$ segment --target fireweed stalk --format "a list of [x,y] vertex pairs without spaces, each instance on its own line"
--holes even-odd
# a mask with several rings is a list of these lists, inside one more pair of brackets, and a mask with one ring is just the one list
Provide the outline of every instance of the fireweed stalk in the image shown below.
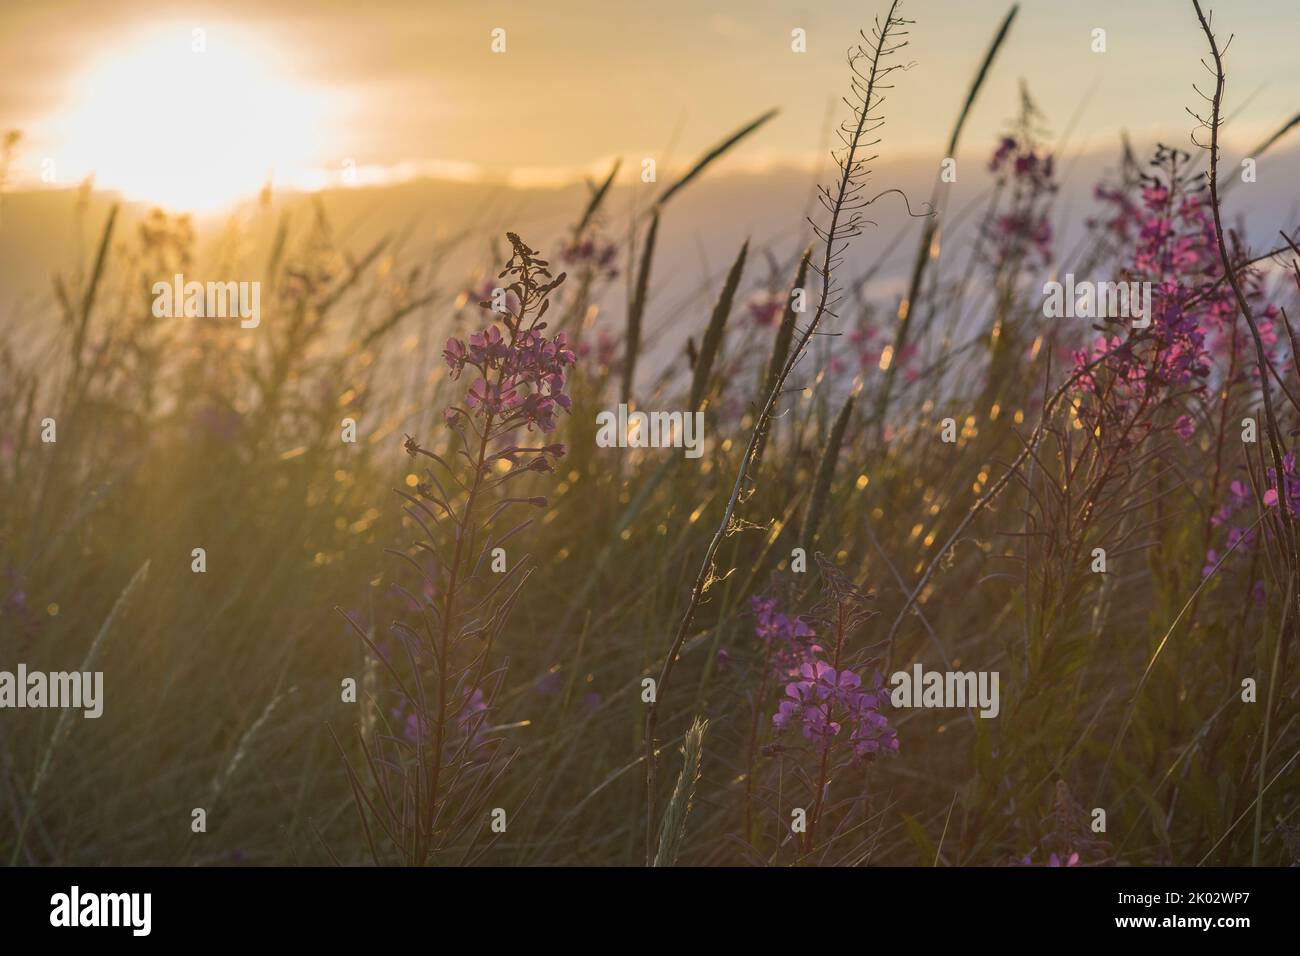
[[[1282,434],[1274,408],[1267,373],[1269,362],[1259,322],[1249,302],[1240,278],[1234,268],[1225,242],[1218,188],[1219,130],[1222,124],[1222,101],[1226,80],[1221,50],[1208,20],[1197,0],[1192,0],[1195,11],[1210,48],[1213,68],[1206,67],[1216,80],[1213,95],[1202,94],[1212,108],[1208,118],[1192,113],[1210,133],[1209,144],[1197,143],[1207,149],[1209,156],[1209,168],[1206,177],[1217,248],[1224,271],[1238,308],[1248,327],[1255,346],[1261,394],[1265,415],[1265,430],[1275,475],[1285,474]],[[1300,601],[1300,589],[1294,585],[1300,578],[1300,543],[1297,538],[1294,516],[1287,509],[1279,509],[1278,525],[1281,555],[1292,579],[1291,593],[1296,601]],[[1289,603],[1283,611],[1288,621],[1300,606]]]
[[350,765],[349,774],[363,824],[369,817],[408,864],[423,865],[437,852],[465,843],[462,861],[470,859],[492,783],[507,769],[511,758],[498,759],[499,748],[484,728],[509,662],[489,670],[489,655],[530,572],[527,557],[512,561],[505,573],[486,573],[492,554],[531,522],[527,519],[508,527],[504,517],[517,505],[546,508],[547,498],[494,494],[504,486],[531,472],[551,472],[565,445],[527,443],[521,433],[554,431],[558,413],[570,409],[565,377],[576,359],[562,332],[548,338],[543,318],[565,273],[553,277],[546,263],[514,233],[506,233],[514,252],[498,278],[510,281],[481,305],[494,320],[466,340],[449,338],[443,356],[454,380],[468,380],[463,403],[450,405],[443,414],[451,445],[443,455],[425,448],[408,434],[403,447],[410,457],[431,461],[414,495],[401,491],[405,512],[425,534],[409,551],[389,550],[416,571],[418,596],[400,584],[394,585],[419,619],[419,629],[399,620],[391,624],[411,667],[406,680],[362,629],[353,625],[395,682],[405,732],[376,739],[375,754],[362,739],[375,797],[364,794]]
[[[852,766],[862,766],[899,749],[898,735],[882,711],[889,698],[875,657],[864,657],[872,648],[854,649],[852,639],[877,612],[869,605],[875,595],[859,589],[818,551],[815,556],[823,580],[821,600],[808,615],[828,637],[824,647],[811,623],[779,613],[775,598],[760,596],[753,598],[757,636],[764,640],[764,694],[770,679],[783,686],[782,698],[770,722],[783,735],[798,729],[806,745],[773,744],[764,752],[785,762],[806,757],[796,765],[795,776],[809,786],[806,828],[799,839],[801,860],[822,848],[816,840],[830,802],[829,793],[834,778]],[[859,804],[867,793],[858,790],[849,800],[849,807]]]
[[854,46],[847,54],[851,77],[851,118],[840,125],[838,132],[842,146],[834,153],[840,176],[834,187],[820,187],[818,197],[826,216],[825,224],[813,225],[823,250],[817,270],[821,280],[816,307],[766,396],[755,422],[725,509],[707,548],[660,672],[655,697],[648,706],[643,744],[646,800],[645,865],[651,865],[656,839],[657,764],[656,731],[659,709],[674,666],[705,593],[718,578],[714,563],[722,539],[732,530],[735,511],[750,482],[758,446],[769,425],[788,378],[805,353],[824,316],[833,312],[842,295],[833,275],[850,243],[870,223],[862,211],[890,189],[874,197],[864,195],[871,157],[864,154],[880,141],[872,136],[884,123],[880,110],[892,73],[907,66],[901,63],[886,64],[886,60],[907,45],[907,26],[913,22],[898,16],[899,0],[893,0],[885,17],[876,21],[871,39],[862,34],[865,45]]
[[[1105,334],[1098,335],[1090,350],[1075,353],[1076,366],[1090,357],[1102,357],[1101,365],[1081,382],[1084,392],[1097,400],[1080,407],[1086,422],[1109,429],[1145,398],[1154,396],[1177,417],[1172,427],[1184,442],[1193,439],[1196,424],[1191,414],[1181,414],[1176,403],[1191,397],[1204,406],[1204,417],[1214,423],[1214,457],[1208,489],[1209,501],[1218,502],[1227,432],[1241,392],[1252,393],[1263,380],[1249,368],[1236,318],[1237,307],[1217,250],[1217,231],[1203,174],[1189,171],[1190,154],[1161,145],[1150,164],[1155,171],[1140,178],[1140,197],[1135,203],[1118,190],[1098,189],[1098,196],[1113,208],[1103,227],[1122,239],[1135,238],[1132,251],[1123,264],[1123,276],[1151,283],[1155,316],[1149,334],[1131,339]],[[1229,500],[1223,507],[1209,510],[1204,527],[1208,567],[1217,563],[1220,553],[1210,546],[1214,530],[1245,505],[1249,496],[1240,479],[1228,482]],[[1278,307],[1264,303],[1256,319],[1265,344],[1276,346]],[[1260,298],[1258,275],[1248,266],[1235,267],[1248,299]],[[1246,531],[1237,525],[1228,529],[1227,544],[1232,545]],[[1227,355],[1227,369],[1216,369],[1213,357]],[[1210,402],[1210,392],[1218,399],[1217,416]],[[1277,356],[1268,356],[1269,363],[1278,364]]]
[[[1197,324],[1199,320],[1226,337],[1233,357],[1239,352],[1227,292],[1253,264],[1284,250],[1285,246],[1254,258],[1244,257],[1225,272],[1212,258],[1218,240],[1212,190],[1209,202],[1192,194],[1183,166],[1188,156],[1160,146],[1152,160],[1157,172],[1141,177],[1142,206],[1102,189],[1097,196],[1113,208],[1104,226],[1115,233],[1120,247],[1135,246],[1121,266],[1123,276],[1144,278],[1153,283],[1153,321],[1144,331],[1123,323],[1123,337],[1099,335],[1091,348],[1074,352],[1072,373],[1044,399],[1037,423],[1017,456],[971,507],[932,556],[896,614],[888,639],[892,642],[947,553],[976,519],[1014,482],[1024,481],[1024,467],[1038,454],[1059,404],[1068,398],[1076,402],[1085,435],[1099,427],[1112,444],[1126,444],[1149,436],[1152,405],[1168,410],[1198,391],[1209,372],[1204,363],[1204,332]],[[1185,440],[1193,422],[1184,414],[1171,426]],[[1225,399],[1216,444],[1220,456],[1227,424]],[[1268,335],[1276,310],[1267,306],[1259,327]],[[1230,366],[1224,388],[1236,381],[1235,364]],[[1216,460],[1212,488],[1218,488],[1219,466]]]
[[[1211,52],[1215,85],[1212,96],[1206,96],[1212,106],[1208,121],[1200,120],[1210,131],[1208,183],[1219,255],[1240,312],[1249,328],[1255,347],[1269,448],[1276,480],[1280,482],[1286,471],[1282,446],[1282,435],[1274,408],[1268,378],[1269,363],[1259,324],[1232,264],[1224,238],[1218,187],[1219,129],[1223,122],[1222,105],[1226,79],[1223,63],[1223,55],[1209,21],[1201,8],[1199,0],[1192,1]],[[1276,527],[1280,555],[1288,572],[1287,598],[1282,608],[1282,622],[1276,638],[1260,751],[1258,787],[1256,796],[1252,864],[1259,865],[1264,784],[1273,709],[1276,701],[1277,674],[1285,672],[1286,663],[1282,658],[1285,634],[1289,631],[1294,638],[1297,617],[1300,613],[1300,540],[1297,536],[1296,518],[1289,508],[1277,508]]]

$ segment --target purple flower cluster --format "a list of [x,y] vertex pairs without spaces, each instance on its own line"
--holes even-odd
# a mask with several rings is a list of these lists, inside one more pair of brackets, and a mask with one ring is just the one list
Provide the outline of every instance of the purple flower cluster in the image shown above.
[[1040,157],[1030,145],[1021,143],[1015,136],[1004,136],[990,161],[989,167],[992,172],[1000,172],[1005,176],[1010,176],[1040,190],[1047,190],[1052,188],[1054,169],[1053,156],[1047,155]]
[[614,244],[590,238],[584,238],[571,244],[563,250],[562,257],[564,262],[572,266],[589,265],[596,272],[611,278],[617,277],[618,271],[615,265],[618,250]]
[[779,292],[768,290],[756,292],[750,296],[746,304],[750,319],[755,326],[766,328],[776,325],[780,320],[785,308],[785,297]]
[[[1137,238],[1122,272],[1123,281],[1151,283],[1151,327],[1127,337],[1099,335],[1090,348],[1073,354],[1076,368],[1099,361],[1107,376],[1090,373],[1080,382],[1085,390],[1095,393],[1108,386],[1117,413],[1124,414],[1133,402],[1159,400],[1169,388],[1187,386],[1198,389],[1211,373],[1211,351],[1237,357],[1247,341],[1236,329],[1237,308],[1230,285],[1220,281],[1223,276],[1212,209],[1197,177],[1182,173],[1188,154],[1161,146],[1153,162],[1158,174],[1145,176],[1138,203],[1119,190],[1098,189],[1096,195],[1113,210],[1103,228],[1123,240],[1134,234]],[[1277,308],[1269,303],[1256,310],[1262,341],[1270,350],[1277,344]],[[1186,441],[1195,429],[1190,417],[1182,416],[1175,427]],[[1259,296],[1254,277],[1247,271],[1242,276],[1252,298]]]
[[[469,387],[465,402],[476,413],[492,417],[501,426],[522,424],[549,432],[555,429],[557,409],[569,410],[571,402],[565,392],[566,370],[576,359],[562,332],[549,339],[537,327],[514,332],[507,338],[495,324],[470,336],[467,344],[454,336],[448,340],[443,354],[453,378],[457,378],[468,365],[480,373]],[[454,420],[458,413],[451,409],[448,420]]]
[[848,669],[837,670],[822,660],[812,660],[801,665],[798,679],[786,685],[785,696],[773,718],[774,725],[781,731],[800,723],[803,736],[820,747],[829,747],[844,729],[848,729],[848,740],[857,759],[869,758],[883,751],[898,751],[898,736],[881,710],[889,696],[879,673],[875,674],[872,689],[864,689],[860,675]]
[[[1204,327],[1206,318],[1218,323],[1233,313],[1229,287],[1222,286],[1193,303],[1193,297],[1206,281],[1212,282],[1219,274],[1213,220],[1199,195],[1187,195],[1176,175],[1167,183],[1153,182],[1142,188],[1140,207],[1115,200],[1117,211],[1110,227],[1124,233],[1136,229],[1137,241],[1123,274],[1128,281],[1151,283],[1151,325],[1139,349],[1133,339],[1099,335],[1089,350],[1074,354],[1076,368],[1100,359],[1115,379],[1118,399],[1122,407],[1140,397],[1152,398],[1154,392],[1164,387],[1198,382],[1210,373]],[[1098,378],[1090,375],[1082,382],[1086,390],[1097,391]]]
[[606,374],[614,367],[618,360],[618,343],[607,328],[603,325],[597,327],[595,331],[595,345],[591,345],[591,336],[587,335],[578,340],[575,344],[575,350],[578,356],[583,359],[593,357],[602,374]]
[[[1296,457],[1294,452],[1287,452],[1282,458],[1283,474],[1281,484],[1281,498],[1290,516],[1300,515],[1300,478],[1296,472]],[[1270,466],[1267,470],[1269,488],[1264,492],[1263,501],[1266,507],[1273,508],[1279,504],[1279,485],[1276,469]]]
[[[1228,501],[1211,515],[1211,524],[1216,527],[1227,527],[1222,552],[1215,548],[1208,549],[1202,571],[1202,578],[1208,577],[1223,558],[1230,553],[1239,555],[1249,550],[1256,540],[1257,533],[1250,518],[1253,511],[1254,500],[1247,485],[1242,480],[1234,480],[1228,486]],[[1279,486],[1276,469],[1272,466],[1266,469],[1268,487],[1262,495],[1262,504],[1272,510],[1282,503],[1290,516],[1300,515],[1300,476],[1296,470],[1297,462],[1295,452],[1287,452],[1283,457],[1283,476]],[[1265,596],[1263,581],[1257,580],[1252,587],[1252,596],[1257,603],[1262,603]]]
[[756,617],[756,635],[763,640],[770,666],[778,679],[784,679],[798,674],[802,665],[815,659],[823,650],[816,642],[816,635],[812,628],[800,618],[792,618],[778,611],[777,598],[757,596],[752,597],[751,605]]
[[776,598],[755,596],[751,602],[756,618],[756,633],[765,643],[769,663],[778,680],[785,681],[784,696],[772,721],[778,731],[800,725],[804,737],[821,747],[829,747],[838,739],[847,739],[856,758],[867,759],[881,752],[898,750],[897,734],[881,710],[888,698],[881,676],[875,673],[870,689],[865,688],[862,677],[848,668],[837,669],[823,659],[824,649],[818,642],[813,628],[800,618],[778,612]]
[[989,164],[990,170],[996,174],[999,188],[1010,192],[1010,203],[1007,209],[994,216],[985,236],[992,248],[992,260],[997,267],[1017,263],[1032,252],[1044,266],[1051,261],[1053,232],[1044,200],[1056,191],[1054,161],[1051,155],[1040,155],[1026,134],[1018,137],[1009,135],[1003,137]]
[[[1233,480],[1229,486],[1229,500],[1211,516],[1211,524],[1216,527],[1228,526],[1225,544],[1228,550],[1238,546],[1247,548],[1253,543],[1254,532],[1233,522],[1234,517],[1245,509],[1252,502],[1249,488],[1241,480]],[[1205,565],[1202,572],[1202,577],[1208,577],[1221,559],[1221,553],[1212,547],[1207,553]],[[1276,493],[1272,492],[1275,504]],[[1268,500],[1267,493],[1264,500]]]
[[[853,329],[846,336],[848,344],[857,354],[859,370],[865,372],[878,368],[881,358],[888,343],[868,312],[864,310]],[[891,356],[891,364],[900,368],[906,382],[911,383],[917,380],[922,372],[918,360],[921,356],[916,343],[903,343],[902,348]]]

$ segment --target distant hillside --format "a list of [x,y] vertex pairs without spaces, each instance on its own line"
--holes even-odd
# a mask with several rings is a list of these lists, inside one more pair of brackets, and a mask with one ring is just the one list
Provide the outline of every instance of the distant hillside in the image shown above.
[[[421,180],[385,187],[338,189],[317,194],[339,237],[358,254],[388,233],[398,237],[401,263],[429,262],[438,246],[456,240],[443,254],[438,272],[447,291],[457,292],[489,262],[489,242],[510,228],[558,261],[558,245],[585,204],[587,188],[582,184],[550,189],[521,189],[495,184]],[[709,173],[672,199],[663,216],[649,321],[669,343],[679,344],[685,333],[672,330],[683,309],[708,309],[708,302],[696,302],[698,289],[713,288],[744,238],[760,253],[746,277],[751,286],[766,280],[772,255],[785,260],[809,240],[806,222],[814,177],[806,171],[787,168],[758,173]],[[89,260],[113,196],[93,193],[78,225],[76,189],[6,194],[0,219],[0,322],[38,317],[52,300],[51,276]],[[1239,184],[1225,195],[1231,222],[1249,213],[1255,246],[1276,245],[1277,230],[1296,220],[1300,201],[1285,183],[1300,166],[1300,150],[1293,149],[1261,161],[1257,183]],[[916,226],[896,194],[882,197],[871,213],[878,222],[854,248],[849,273],[861,272],[883,255],[889,257],[873,284],[874,295],[895,296],[913,249]],[[285,212],[296,230],[310,225],[310,195],[281,192],[265,210],[253,201],[234,214],[199,220],[200,264],[232,224],[237,222],[250,263],[264,262],[277,224]],[[1096,209],[1091,190],[1115,163],[1115,155],[1094,154],[1065,159],[1059,168],[1062,187],[1056,218],[1058,252],[1068,251],[1082,235],[1083,222]],[[878,162],[872,181],[878,189],[902,188],[918,212],[928,198],[937,159]],[[612,240],[624,242],[634,199],[643,212],[653,187],[621,184],[605,206],[605,231]],[[949,201],[954,209],[981,204],[989,183],[983,156],[959,158],[959,174]],[[149,207],[137,204],[125,207],[117,236],[128,237]],[[620,280],[604,305],[611,322],[622,323],[624,288]],[[961,245],[962,237],[945,236],[945,252]]]

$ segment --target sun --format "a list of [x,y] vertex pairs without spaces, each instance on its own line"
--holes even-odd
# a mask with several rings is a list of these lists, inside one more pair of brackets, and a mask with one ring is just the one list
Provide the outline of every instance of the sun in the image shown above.
[[283,183],[304,180],[326,154],[325,133],[331,102],[326,91],[294,80],[281,65],[282,55],[264,38],[238,28],[195,28],[188,25],[162,28],[128,38],[74,79],[67,110],[50,124],[66,179],[80,179],[93,173],[96,187],[121,192],[126,199],[156,203],[175,211],[211,211],[257,193],[268,181]]

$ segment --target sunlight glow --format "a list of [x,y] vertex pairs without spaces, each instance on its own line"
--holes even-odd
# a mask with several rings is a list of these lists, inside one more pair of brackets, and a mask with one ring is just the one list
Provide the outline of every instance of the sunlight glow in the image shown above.
[[203,211],[225,206],[238,199],[254,196],[267,184],[297,184],[308,178],[325,150],[322,131],[328,103],[325,91],[304,86],[286,75],[276,49],[267,41],[237,29],[206,29],[201,53],[194,49],[195,37],[190,26],[175,26],[127,38],[76,78],[69,95],[70,109],[52,122],[52,132],[62,144],[59,152],[62,181],[94,175],[96,187],[119,191],[128,199],[155,202],[176,211]]

